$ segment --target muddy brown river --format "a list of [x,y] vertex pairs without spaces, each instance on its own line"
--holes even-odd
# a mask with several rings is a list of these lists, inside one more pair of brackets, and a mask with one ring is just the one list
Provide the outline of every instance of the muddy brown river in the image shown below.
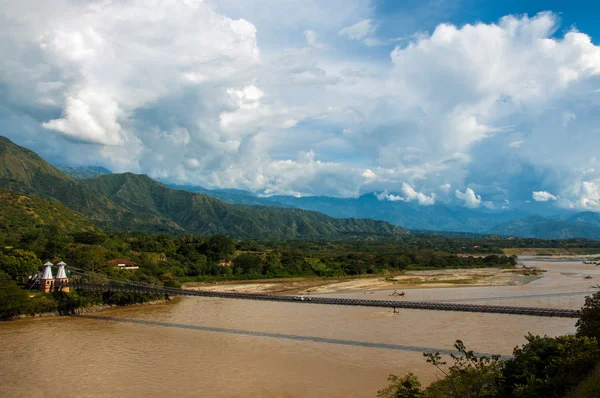
[[[314,305],[188,297],[175,304],[115,309],[82,317],[62,317],[13,321],[0,323],[0,382],[3,397],[165,397],[375,397],[378,389],[385,387],[389,373],[401,375],[412,370],[426,384],[438,376],[434,368],[425,362],[421,352],[428,349],[451,350],[455,339],[462,339],[469,349],[482,353],[510,355],[514,347],[525,342],[524,335],[528,332],[553,336],[575,332],[575,320],[505,315],[402,310],[397,315],[386,309]],[[524,285],[481,287],[462,287],[411,289],[405,300],[445,300],[502,305],[547,306],[578,309],[583,302],[583,292],[600,281],[600,269],[580,262],[545,262],[533,260],[527,264],[536,264],[548,270],[544,276]],[[390,291],[379,291],[368,295],[369,299],[390,299]],[[334,295],[341,297],[366,297],[363,291]]]

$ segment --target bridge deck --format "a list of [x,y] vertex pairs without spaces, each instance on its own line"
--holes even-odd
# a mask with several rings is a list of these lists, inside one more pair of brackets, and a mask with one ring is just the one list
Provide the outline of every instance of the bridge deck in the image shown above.
[[203,291],[160,287],[148,287],[136,285],[105,285],[76,282],[71,282],[70,287],[77,289],[122,292],[187,296],[195,296],[268,301],[287,302],[310,304],[378,307],[402,309],[413,309],[443,311],[453,311],[504,314],[549,317],[578,318],[580,314],[580,310],[568,309],[484,305],[422,301],[405,301],[350,299],[338,298],[298,296],[263,294]]

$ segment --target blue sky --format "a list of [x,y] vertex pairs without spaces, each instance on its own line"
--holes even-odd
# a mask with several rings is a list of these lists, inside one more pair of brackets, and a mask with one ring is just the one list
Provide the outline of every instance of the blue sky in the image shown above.
[[0,117],[6,136],[34,150],[53,163],[104,166],[112,170],[144,173],[167,182],[252,190],[260,194],[321,195],[352,197],[375,191],[381,200],[407,200],[425,206],[443,202],[503,211],[526,202],[584,210],[600,211],[600,165],[595,152],[600,140],[600,58],[598,14],[587,2],[444,0],[414,1],[368,0],[203,0],[126,0],[118,2],[67,0],[51,2],[25,0],[5,3],[0,18]]
[[[461,25],[480,21],[484,23],[493,23],[505,15],[514,14],[512,15],[527,14],[531,16],[544,11],[551,11],[559,15],[561,20],[561,28],[556,32],[559,36],[574,26],[591,36],[594,42],[598,44],[598,36],[600,28],[597,22],[598,13],[598,7],[589,1],[583,0],[566,1],[552,0],[505,0],[501,1],[481,0],[417,1],[378,0],[374,2],[376,14],[383,22],[382,30],[391,35],[400,36],[415,30],[433,30],[438,23],[447,22],[457,25]],[[409,26],[399,26],[398,20],[405,20],[409,21]],[[421,16],[417,20],[416,16]]]

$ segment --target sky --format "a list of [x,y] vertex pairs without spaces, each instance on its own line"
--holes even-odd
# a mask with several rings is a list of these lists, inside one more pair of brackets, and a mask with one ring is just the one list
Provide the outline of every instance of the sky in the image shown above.
[[581,210],[600,211],[600,159],[596,153],[600,139],[600,27],[597,23],[599,8],[583,1],[383,0],[102,0],[0,1],[0,112],[1,134],[33,150],[54,164],[104,166],[115,172],[145,173],[164,182],[250,190],[265,195],[357,197],[375,191],[380,201],[410,201],[426,207],[438,203],[455,203],[469,208],[510,209],[515,203],[529,202]]

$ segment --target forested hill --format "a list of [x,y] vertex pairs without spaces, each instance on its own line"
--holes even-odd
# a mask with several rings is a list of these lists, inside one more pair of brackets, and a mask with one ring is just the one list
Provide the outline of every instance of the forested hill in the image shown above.
[[39,229],[45,227],[52,227],[64,233],[77,233],[94,231],[99,230],[89,220],[58,202],[45,200],[37,197],[6,191],[0,191],[0,230],[9,235],[21,236],[29,233],[33,230]]
[[4,137],[0,137],[0,189],[33,195],[52,200],[56,200],[107,230],[208,234],[223,233],[233,237],[248,238],[340,238],[356,236],[393,236],[406,234],[404,229],[385,222],[366,219],[337,219],[315,212],[297,209],[266,207],[254,207],[227,204],[202,194],[171,189],[147,176],[128,173],[104,175],[94,179],[77,181],[53,167],[36,154],[13,143]]

